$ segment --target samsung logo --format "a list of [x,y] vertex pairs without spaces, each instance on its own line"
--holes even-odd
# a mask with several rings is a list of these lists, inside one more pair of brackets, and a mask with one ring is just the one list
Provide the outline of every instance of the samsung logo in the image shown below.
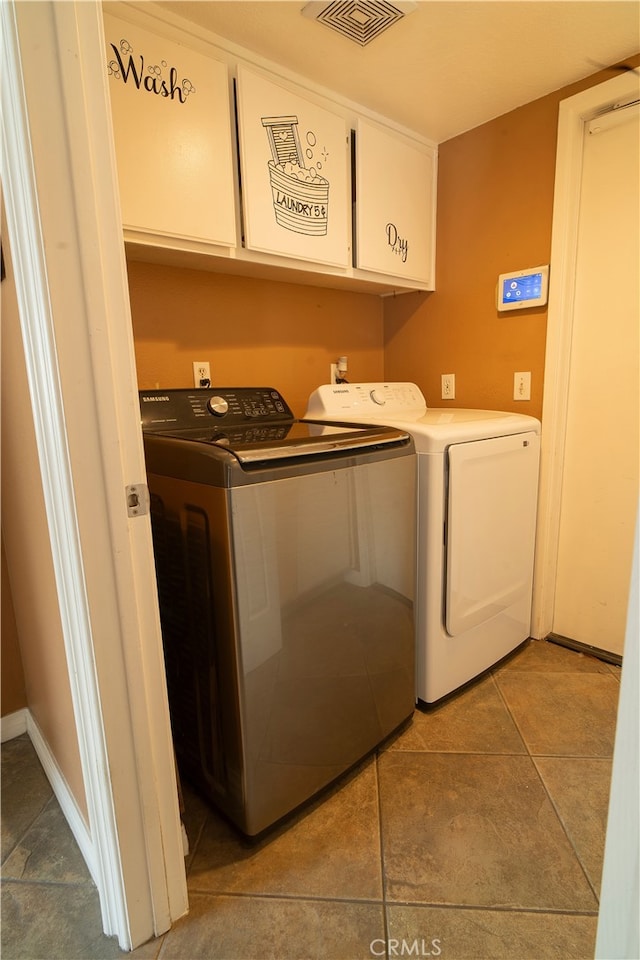
[[164,401],[169,402],[171,397],[164,395],[166,396],[143,396],[143,402],[157,402]]
[[346,389],[338,389],[333,391],[335,395],[336,394],[348,394],[350,390]]

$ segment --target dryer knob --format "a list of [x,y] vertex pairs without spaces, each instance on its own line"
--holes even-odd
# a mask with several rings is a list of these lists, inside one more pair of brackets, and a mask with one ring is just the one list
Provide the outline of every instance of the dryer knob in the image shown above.
[[386,401],[384,397],[379,394],[375,389],[370,392],[371,399],[378,405],[385,405]]
[[222,417],[228,412],[229,406],[227,401],[223,397],[217,396],[212,396],[208,401],[208,407],[211,413],[215,416]]

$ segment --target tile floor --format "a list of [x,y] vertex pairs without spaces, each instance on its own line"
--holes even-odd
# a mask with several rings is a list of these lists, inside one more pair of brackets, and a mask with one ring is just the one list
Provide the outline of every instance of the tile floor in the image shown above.
[[[165,935],[135,950],[133,958],[232,960],[358,960],[399,956],[440,957],[444,960],[543,960],[593,957],[620,669],[544,641],[532,641],[501,665],[438,708],[415,714],[412,724],[375,757],[265,841],[255,845],[243,841],[193,793],[186,789],[186,822],[192,849],[187,859],[190,912]],[[114,940],[102,936],[97,894],[27,737],[20,737],[2,746],[2,958],[103,960],[123,956]]]

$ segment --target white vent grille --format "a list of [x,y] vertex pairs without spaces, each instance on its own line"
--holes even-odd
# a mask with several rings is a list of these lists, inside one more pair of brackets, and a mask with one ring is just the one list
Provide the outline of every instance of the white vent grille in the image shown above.
[[303,15],[323,23],[361,46],[365,46],[416,7],[416,3],[402,2],[392,3],[385,0],[333,0],[333,2],[313,2],[306,5],[302,11]]

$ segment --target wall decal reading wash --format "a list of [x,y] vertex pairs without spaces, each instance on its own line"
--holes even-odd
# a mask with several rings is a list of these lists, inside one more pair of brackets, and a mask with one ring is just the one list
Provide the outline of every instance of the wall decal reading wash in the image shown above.
[[[317,157],[317,138],[313,131],[308,131],[305,136],[306,146],[303,154],[298,133],[298,118],[294,116],[262,117],[262,123],[266,130],[272,154],[272,160],[268,161],[269,175],[276,222],[284,228],[293,232],[314,236],[326,236],[328,223],[329,181],[319,173],[329,156],[325,147]],[[311,162],[308,168],[305,163],[305,157]]]
[[145,76],[144,56],[140,54],[138,63],[134,60],[133,47],[124,37],[118,44],[110,44],[116,58],[111,60],[107,63],[109,75],[125,84],[131,79],[137,90],[141,89],[159,96],[173,100],[177,99],[181,104],[185,103],[188,96],[193,94],[197,91],[191,81],[186,78],[178,83],[178,73],[175,67],[170,67],[167,79],[163,78],[163,72],[167,67],[167,62],[163,60],[159,64],[149,65]]

